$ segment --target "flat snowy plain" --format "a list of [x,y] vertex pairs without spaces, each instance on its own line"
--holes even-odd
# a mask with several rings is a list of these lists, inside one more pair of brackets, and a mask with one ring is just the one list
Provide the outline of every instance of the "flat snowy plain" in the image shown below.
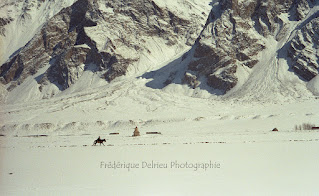
[[[0,195],[90,195],[94,194],[113,195],[264,195],[316,195],[319,190],[317,184],[319,173],[319,130],[295,130],[294,126],[309,123],[318,125],[319,113],[318,100],[313,97],[282,101],[264,102],[219,99],[201,90],[194,90],[182,85],[173,84],[163,89],[153,89],[145,86],[150,80],[140,78],[125,81],[121,80],[89,90],[76,92],[76,85],[73,92],[50,99],[32,102],[2,105],[1,118],[3,125],[0,140],[1,163],[0,168]],[[106,139],[105,145],[92,146],[93,142],[99,136]],[[141,133],[141,137],[131,137],[136,125]],[[152,131],[161,132],[157,135],[145,134]],[[278,128],[279,132],[272,132],[272,128]],[[202,165],[211,162],[212,166]],[[114,170],[114,163],[118,166]],[[116,132],[120,134],[109,135]]]

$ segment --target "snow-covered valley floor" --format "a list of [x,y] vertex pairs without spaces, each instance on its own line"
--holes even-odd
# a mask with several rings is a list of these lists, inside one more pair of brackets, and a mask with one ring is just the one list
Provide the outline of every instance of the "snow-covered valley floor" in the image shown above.
[[[0,174],[0,195],[90,195],[94,194],[113,195],[264,195],[316,195],[319,190],[317,184],[319,173],[319,130],[295,130],[295,125],[310,123],[318,126],[319,112],[318,99],[310,98],[291,99],[287,98],[288,102],[273,101],[243,102],[233,99],[223,100],[202,91],[193,90],[181,85],[172,85],[164,89],[154,89],[145,87],[146,79],[141,78],[126,82],[115,82],[89,90],[70,93],[46,100],[1,106],[1,127],[0,148],[1,155]],[[93,141],[99,136],[106,139],[105,145],[92,146]],[[139,128],[141,137],[132,137],[135,126]],[[161,132],[161,134],[150,135],[145,132]],[[272,128],[277,128],[279,132],[273,132]],[[114,162],[119,167],[114,170]],[[115,135],[109,133],[120,133]]]
[[[259,143],[193,144],[189,145],[177,144],[166,145],[162,144],[154,145],[101,146],[78,146],[80,145],[61,147],[22,147],[23,143],[15,148],[1,148],[2,159],[1,178],[1,195],[90,195],[94,194],[113,195],[253,195],[316,195],[318,191],[318,141],[302,141],[300,142],[281,142]],[[105,167],[109,162],[124,165],[131,164],[132,168],[128,169],[123,167],[114,169],[112,165]],[[196,171],[194,164],[210,164],[205,171],[201,166]],[[80,139],[80,137],[68,138],[54,138],[60,140],[68,139],[71,141]],[[43,146],[43,140],[38,138],[38,142]],[[187,162],[189,168],[182,168]],[[87,137],[81,139],[86,141]]]

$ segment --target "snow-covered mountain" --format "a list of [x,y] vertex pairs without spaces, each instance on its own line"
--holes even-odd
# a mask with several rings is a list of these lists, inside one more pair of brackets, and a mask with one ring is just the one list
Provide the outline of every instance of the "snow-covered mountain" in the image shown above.
[[1,65],[7,61],[12,55],[27,44],[50,18],[51,18],[55,15],[65,7],[71,6],[76,0],[68,0],[58,1],[54,0],[48,1],[40,1],[32,0],[28,1],[24,0],[2,0],[0,3],[0,44],[0,63]]
[[208,20],[194,47],[193,54],[190,54],[192,62],[188,64],[189,74],[192,74],[194,78],[199,78],[205,76],[209,85],[214,88],[219,89],[224,93],[229,92],[228,96],[236,94],[245,95],[249,94],[253,96],[271,92],[265,88],[271,89],[275,91],[280,91],[284,96],[301,93],[295,88],[299,88],[299,80],[306,81],[312,80],[318,73],[319,68],[318,59],[318,32],[319,10],[318,1],[307,0],[299,1],[281,1],[274,0],[252,1],[236,1],[223,0],[212,2],[213,8],[208,18]]
[[1,35],[1,67],[0,72],[2,99],[9,103],[50,98],[61,93],[79,91],[104,85],[122,76],[121,80],[126,81],[132,77],[142,77],[153,81],[146,83],[147,87],[163,89],[175,84],[185,84],[194,89],[205,90],[211,94],[223,95],[223,98],[247,98],[255,100],[266,97],[298,97],[318,95],[318,51],[318,39],[319,3],[313,0],[295,1],[291,0],[233,1],[229,0],[209,1],[180,0],[175,2],[158,0],[112,1],[93,0],[43,1],[29,0],[31,1],[5,1],[1,3],[0,31]]
[[[317,194],[319,141],[319,114],[318,37],[319,7],[318,0],[100,0],[0,0],[0,195],[48,195],[53,193],[67,195],[97,195],[204,195],[212,192],[216,195],[267,195]],[[103,168],[106,162],[139,164],[152,163],[208,163],[212,161],[218,163],[220,168],[203,169],[185,166],[177,168],[133,168],[129,170],[116,167]],[[98,136],[105,140],[105,146],[91,146]],[[141,133],[139,137],[131,137],[136,125]]]
[[[203,27],[209,11],[209,1],[178,1],[174,2],[142,0],[130,1],[97,1],[79,0],[69,7],[70,2],[38,1],[30,1],[9,3],[2,5],[1,9],[6,10],[8,14],[3,17],[2,31],[2,51],[7,51],[2,56],[1,62],[7,61],[1,66],[1,82],[6,85],[6,89],[10,91],[17,89],[24,83],[29,83],[22,88],[27,88],[33,92],[35,98],[49,98],[75,84],[85,71],[89,70],[107,81],[111,81],[120,76],[141,74],[151,68],[158,66],[158,64],[169,60],[192,45]],[[16,36],[12,36],[11,28],[20,33]],[[18,6],[22,7],[21,11],[14,10]],[[26,81],[31,77],[33,81]],[[10,44],[17,41],[17,44]]]

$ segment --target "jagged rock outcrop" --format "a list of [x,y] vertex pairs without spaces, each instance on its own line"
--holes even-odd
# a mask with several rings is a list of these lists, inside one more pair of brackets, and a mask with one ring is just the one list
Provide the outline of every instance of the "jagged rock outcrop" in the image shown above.
[[316,76],[319,72],[319,12],[317,17],[311,20],[300,29],[298,30],[293,38],[289,44],[288,54],[291,60],[291,66],[294,71],[305,80],[309,81]]
[[4,36],[5,34],[5,30],[4,26],[5,26],[10,23],[13,19],[9,17],[10,18],[1,18],[0,16],[0,35]]
[[[148,46],[147,40],[155,38],[163,41],[167,46],[180,45],[182,40],[185,44],[192,44],[195,40],[201,29],[198,19],[204,20],[205,15],[194,15],[194,18],[190,20],[180,17],[168,9],[160,7],[152,0],[119,1],[115,0],[110,1],[88,0],[78,0],[71,6],[63,9],[56,15],[46,22],[39,32],[26,45],[18,51],[4,64],[0,68],[0,80],[3,84],[10,85],[7,90],[12,90],[18,85],[22,83],[28,76],[36,74],[42,68],[49,67],[37,79],[40,92],[50,83],[57,85],[61,91],[66,89],[76,82],[85,70],[89,69],[92,71],[97,72],[108,81],[111,81],[117,77],[125,75],[129,66],[138,62],[142,53],[151,53]],[[27,10],[22,18],[29,17]],[[1,24],[9,21],[5,20]]]
[[184,84],[188,84],[190,86],[194,89],[199,86],[200,82],[197,77],[197,76],[192,74],[188,72],[187,71],[184,75],[184,79],[183,77],[182,82]]

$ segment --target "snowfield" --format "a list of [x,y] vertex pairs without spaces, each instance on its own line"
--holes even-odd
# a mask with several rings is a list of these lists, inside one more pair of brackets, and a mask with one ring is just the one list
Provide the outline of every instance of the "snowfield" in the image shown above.
[[[0,195],[48,195],[54,193],[60,195],[89,195],[93,194],[122,195],[249,195],[301,195],[305,194],[314,195],[318,192],[317,182],[319,174],[319,130],[295,130],[295,126],[303,123],[318,124],[319,114],[318,100],[313,97],[305,97],[293,100],[269,102],[254,101],[246,102],[234,99],[225,100],[198,89],[194,90],[182,85],[172,84],[163,89],[154,89],[145,86],[151,79],[139,78],[127,78],[126,82],[119,80],[106,85],[96,79],[95,88],[79,92],[76,85],[68,92],[51,99],[32,102],[1,105],[1,135],[0,139],[1,161]],[[105,145],[92,146],[93,142],[99,136],[106,139]],[[140,129],[141,137],[131,137],[136,125]],[[162,132],[151,136],[145,132]],[[277,128],[279,132],[273,132],[272,128]],[[212,166],[199,166],[212,163]],[[109,133],[120,133],[113,136]]]
[[[1,153],[4,158],[1,174],[1,195],[90,195],[94,194],[113,195],[245,195],[315,195],[318,191],[317,183],[318,177],[318,142],[275,142],[271,143],[258,143],[240,144],[236,143],[224,144],[200,144],[186,145],[180,144],[162,145],[102,146],[93,147],[89,146],[61,147],[31,147],[27,148],[19,147],[12,147]],[[206,169],[182,168],[184,164],[209,163],[209,161],[217,164],[216,168],[210,166]],[[132,164],[139,165],[139,168],[133,168],[129,170],[125,168],[105,168],[103,163],[113,164],[114,160],[118,164]],[[77,140],[74,136],[71,140]]]

